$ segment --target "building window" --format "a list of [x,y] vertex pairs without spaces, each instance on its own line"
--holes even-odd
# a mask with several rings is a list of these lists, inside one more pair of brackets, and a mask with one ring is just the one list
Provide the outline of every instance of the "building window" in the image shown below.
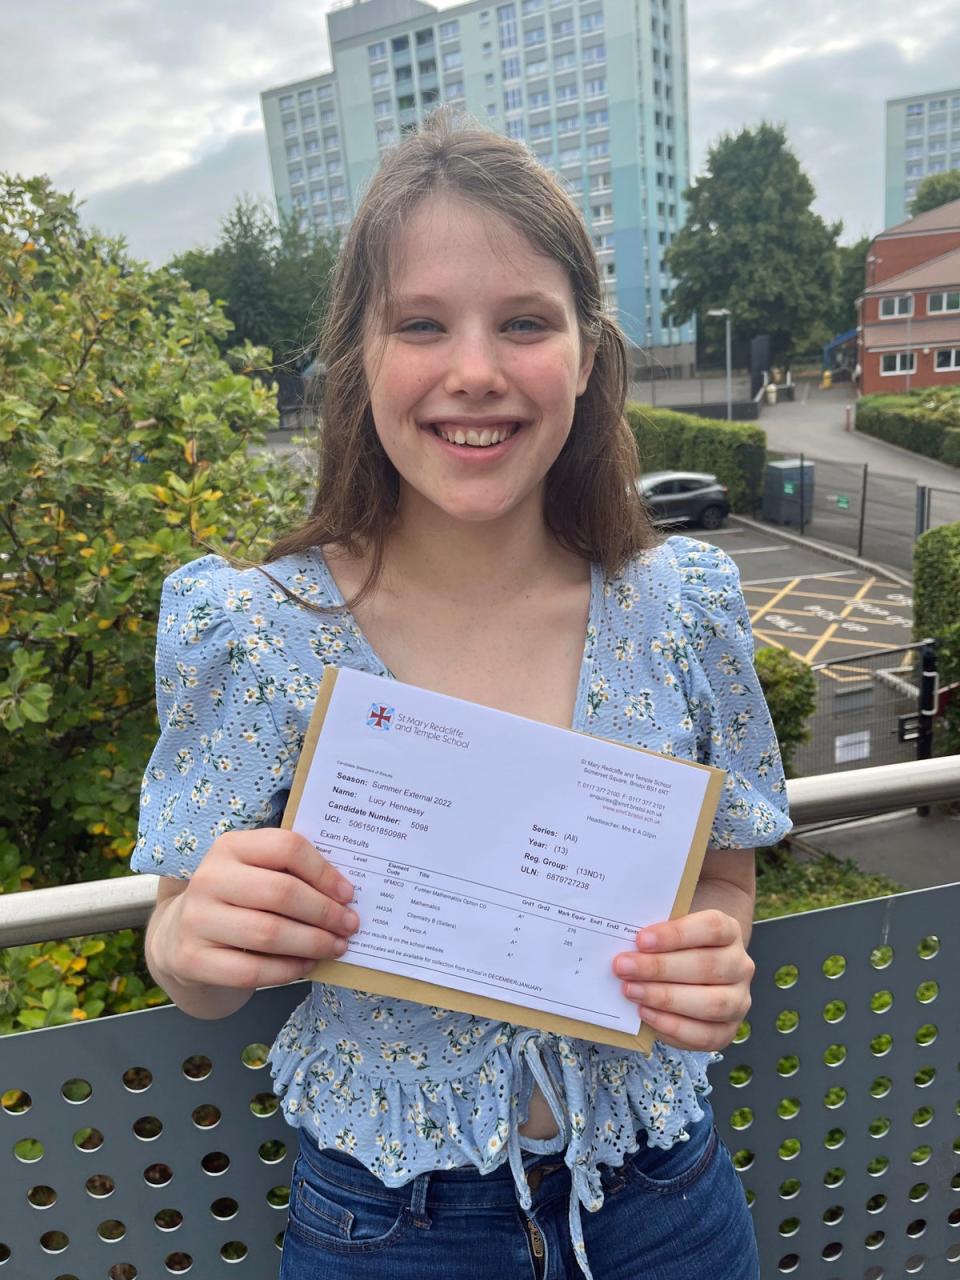
[[449,51],[443,54],[442,61],[443,67],[445,71],[462,68],[463,60],[462,51],[456,50],[454,51]]
[[534,123],[530,125],[529,135],[532,140],[537,140],[548,137],[552,137],[552,126],[551,121],[547,120],[542,122]]
[[946,169],[946,162],[945,158],[931,159],[928,161],[928,172],[931,174],[944,172]]
[[613,216],[613,206],[609,203],[591,205],[591,217],[598,222],[610,220]]
[[421,29],[416,32],[416,44],[419,49],[425,46],[432,45],[434,41],[434,33],[432,28],[427,29]]
[[928,313],[934,313],[955,312],[960,311],[960,291],[929,293],[928,298]]
[[284,136],[289,137],[296,136],[298,129],[296,120],[294,118],[290,118],[284,121]]
[[556,70],[561,70],[575,67],[577,63],[577,59],[575,51],[557,54],[554,59],[554,66]]
[[588,160],[592,160],[608,157],[610,153],[609,148],[609,140],[604,139],[596,142],[589,143],[587,149]]
[[380,118],[389,117],[392,113],[392,105],[388,98],[385,100],[379,101],[374,104],[374,112],[375,118]]
[[923,121],[907,121],[905,132],[905,136],[910,137],[922,137],[924,133],[924,126]]
[[960,370],[960,348],[955,348],[951,349],[942,349],[937,351],[935,357],[935,369],[939,371]]
[[944,97],[940,99],[936,99],[929,102],[929,109],[931,112],[938,111],[945,111],[947,107],[947,101]]
[[595,12],[582,15],[581,20],[581,31],[585,33],[603,29],[604,23],[603,12]]
[[528,108],[531,110],[549,106],[550,102],[550,94],[547,89],[528,92]]
[[584,90],[586,97],[603,96],[606,92],[606,82],[605,78],[596,78],[594,79],[587,79],[584,84]]
[[916,369],[916,352],[911,352],[884,353],[881,357],[881,374],[885,376],[910,373],[914,373]]
[[392,39],[391,46],[394,53],[400,53],[409,49],[409,38],[406,34]]
[[418,74],[422,76],[436,75],[437,65],[435,59],[431,58],[419,60],[418,67]]
[[304,175],[302,166],[294,166],[288,169],[288,175],[290,184],[298,184],[303,182]]
[[316,137],[312,137],[305,140],[304,146],[305,154],[310,155],[319,153],[320,148],[319,141]]
[[445,94],[448,99],[462,98],[464,95],[464,82],[461,80],[446,82],[445,89]]
[[319,100],[324,101],[331,99],[333,96],[333,84],[325,84],[317,87],[317,96]]
[[521,78],[521,62],[519,56],[512,56],[503,60],[502,67],[502,78],[507,81]]
[[907,177],[920,177],[923,173],[923,164],[919,161],[908,161],[905,167],[905,172]]
[[313,128],[316,124],[316,111],[312,110],[302,110],[300,116],[301,126],[305,129]]
[[312,89],[302,90],[298,93],[298,101],[301,106],[306,105],[312,105],[314,101],[314,94]]
[[518,87],[506,89],[504,95],[504,111],[510,111],[521,110],[523,105],[522,89]]
[[592,129],[604,126],[609,123],[609,112],[607,108],[600,108],[586,113],[585,121],[587,129]]
[[501,49],[517,48],[518,42],[516,7],[514,3],[498,6],[497,11],[499,44]]
[[375,61],[386,57],[386,43],[382,41],[368,45],[368,60]]
[[286,145],[286,154],[288,161],[301,159],[301,150],[299,142]]
[[574,35],[574,24],[573,19],[564,19],[553,23],[553,39],[558,40]]
[[574,83],[565,85],[558,85],[556,88],[556,98],[557,102],[576,100],[578,96],[578,88],[575,82]]
[[449,40],[457,37],[459,33],[459,20],[450,20],[439,24],[438,30],[440,40],[443,41]]
[[371,88],[375,89],[388,86],[390,82],[389,72],[385,71],[379,71],[371,74],[370,80]]
[[524,46],[529,47],[545,43],[545,29],[542,25],[524,30]]
[[523,0],[521,12],[523,16],[527,16],[543,11],[543,0]]
[[594,63],[605,62],[606,58],[604,43],[592,46],[582,49],[582,60],[585,64]]
[[581,150],[579,146],[562,148],[559,152],[559,164],[561,168],[566,166],[577,165],[581,164]]
[[579,132],[580,125],[579,116],[575,115],[571,115],[557,120],[557,130],[558,134],[566,134]]
[[911,103],[906,106],[906,116],[922,116],[925,112],[925,104],[921,102],[919,103]]
[[512,119],[506,122],[505,131],[508,137],[519,140],[523,140],[525,136],[524,127],[524,121],[521,119]]
[[281,111],[289,110],[293,108],[294,104],[294,99],[293,95],[285,95],[280,97],[279,102],[279,107]]
[[527,79],[547,74],[548,69],[548,65],[547,61],[540,59],[536,59],[527,62],[526,67]]
[[609,173],[593,174],[590,179],[590,191],[593,193],[605,192],[610,190],[610,177]]

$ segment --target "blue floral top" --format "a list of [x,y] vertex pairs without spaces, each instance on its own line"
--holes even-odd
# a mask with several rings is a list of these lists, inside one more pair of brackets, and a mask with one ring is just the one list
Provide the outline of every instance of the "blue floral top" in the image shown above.
[[[572,1174],[571,1236],[586,1275],[579,1207],[595,1212],[603,1201],[598,1164],[617,1166],[645,1140],[664,1149],[687,1136],[686,1125],[703,1117],[697,1095],[708,1091],[706,1066],[720,1055],[676,1050],[658,1043],[650,1056],[334,986],[315,984],[281,1031],[270,1055],[276,1089],[291,1124],[306,1125],[320,1145],[349,1153],[392,1187],[426,1171],[470,1164],[483,1173],[509,1159],[522,1206],[530,1206],[522,1152],[561,1152]],[[301,607],[257,569],[238,570],[210,555],[175,571],[165,583],[158,630],[157,681],[161,736],[144,777],[135,869],[188,878],[214,839],[230,830],[279,824],[325,664],[390,675],[350,615],[343,609],[324,615]],[[775,843],[790,828],[779,750],[754,669],[751,632],[735,565],[722,551],[688,537],[674,537],[637,557],[609,582],[595,566],[573,728],[596,735],[715,765],[728,773],[710,842],[721,849]],[[272,576],[303,599],[323,606],[343,602],[319,550],[292,556],[266,567]],[[559,1134],[543,1142],[519,1136],[537,1083],[555,1115]]]

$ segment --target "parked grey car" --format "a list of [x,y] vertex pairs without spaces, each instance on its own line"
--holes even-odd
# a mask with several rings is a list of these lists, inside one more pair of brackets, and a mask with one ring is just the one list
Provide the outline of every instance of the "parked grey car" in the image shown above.
[[719,482],[713,474],[676,471],[661,471],[644,474],[637,482],[639,491],[646,501],[657,524],[661,526],[690,522],[710,531],[719,528],[730,511],[727,487]]

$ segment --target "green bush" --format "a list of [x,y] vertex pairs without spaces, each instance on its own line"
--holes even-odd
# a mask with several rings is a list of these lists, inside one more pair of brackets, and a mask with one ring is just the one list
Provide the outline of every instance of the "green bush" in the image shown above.
[[[250,455],[276,417],[275,391],[249,375],[269,364],[268,355],[246,344],[222,359],[216,343],[231,329],[218,305],[164,271],[154,271],[128,257],[121,244],[82,230],[72,199],[56,193],[46,179],[26,180],[0,175],[0,737],[0,893],[124,874],[136,834],[139,785],[156,733],[153,657],[162,577],[202,553],[209,540],[222,541],[240,556],[253,556],[302,513],[309,478],[268,455]],[[6,952],[0,965],[0,1006],[9,1025],[35,1025],[38,1018],[111,1007],[110,976],[123,976],[128,947],[113,936],[87,954],[84,939],[60,951],[37,947]],[[96,954],[108,991],[90,990],[92,964],[70,966]],[[141,995],[149,981],[138,971]]]
[[960,427],[960,388],[936,387],[920,389],[897,395],[882,394],[862,397],[857,403],[856,414],[857,430],[909,450],[960,466],[960,442],[955,433]]
[[759,649],[755,656],[756,671],[765,696],[781,751],[785,772],[790,775],[795,749],[810,738],[809,720],[816,708],[816,678],[809,665],[783,647],[770,646]]
[[[920,537],[915,546],[913,564],[914,592],[914,633],[918,640],[932,637],[938,641],[937,656],[941,687],[960,682],[960,522],[929,530]],[[937,748],[947,753],[960,752],[960,699],[955,698],[942,721],[937,723]]]
[[673,469],[712,472],[728,489],[733,511],[751,513],[758,506],[766,457],[766,436],[762,429],[752,424],[736,423],[704,418],[632,402],[626,405],[626,416],[637,443],[644,471]]

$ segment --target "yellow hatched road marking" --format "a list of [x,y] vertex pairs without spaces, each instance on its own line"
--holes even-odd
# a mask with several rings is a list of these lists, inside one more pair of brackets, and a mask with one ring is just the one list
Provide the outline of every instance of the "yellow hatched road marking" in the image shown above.
[[[819,638],[803,656],[805,661],[809,664],[826,643],[832,639],[839,626],[839,622],[832,622]],[[851,602],[842,609],[840,615],[842,621],[856,606],[857,601],[863,597],[875,584],[876,578],[870,577],[858,591]]]
[[802,579],[800,576],[794,578],[788,583],[769,600],[760,606],[758,610],[751,616],[751,624],[756,623],[782,599],[791,592]]

